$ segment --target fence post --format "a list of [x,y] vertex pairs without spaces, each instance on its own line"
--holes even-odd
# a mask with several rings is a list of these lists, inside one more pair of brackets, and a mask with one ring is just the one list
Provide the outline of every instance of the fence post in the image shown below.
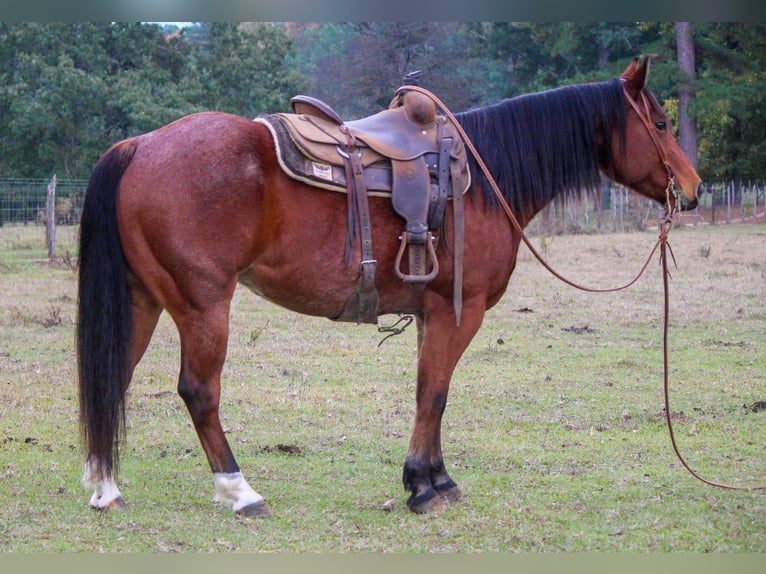
[[726,187],[727,193],[727,218],[726,220],[727,224],[731,224],[731,215],[732,201],[732,197],[734,190],[734,184],[732,180],[729,186]]
[[745,220],[745,194],[747,187],[740,180],[740,207],[741,221],[744,222]]
[[55,247],[56,239],[56,222],[55,205],[56,185],[57,179],[54,173],[47,187],[46,218],[46,241],[48,252],[48,258],[50,263],[54,263],[56,258],[56,251]]

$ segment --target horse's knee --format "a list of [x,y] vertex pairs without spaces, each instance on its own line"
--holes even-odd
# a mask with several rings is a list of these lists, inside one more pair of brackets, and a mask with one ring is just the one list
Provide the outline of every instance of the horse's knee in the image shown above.
[[431,399],[431,403],[430,405],[433,413],[440,417],[442,416],[446,408],[447,400],[447,391],[442,391],[434,393]]

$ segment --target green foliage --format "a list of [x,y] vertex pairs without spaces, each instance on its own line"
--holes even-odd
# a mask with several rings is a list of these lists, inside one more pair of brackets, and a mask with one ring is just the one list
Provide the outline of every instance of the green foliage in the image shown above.
[[233,23],[212,23],[204,25],[206,41],[200,45],[194,65],[194,73],[200,78],[203,88],[199,103],[212,109],[249,116],[254,116],[260,113],[286,110],[290,99],[301,86],[300,77],[285,65],[290,52],[291,42],[284,29],[268,23],[252,23],[246,26]]
[[[309,81],[310,93],[331,102],[342,115],[355,117],[384,108],[405,70],[423,69],[423,85],[436,93],[454,110],[490,103],[499,99],[582,81],[601,80],[621,73],[635,56],[645,54],[653,56],[649,86],[666,106],[672,120],[678,117],[678,91],[684,77],[676,61],[675,23],[671,22],[557,22],[549,23],[489,22],[416,24],[400,23],[327,24],[295,27],[297,65]],[[708,23],[694,25],[697,73],[695,98],[688,113],[696,119],[700,174],[705,179],[736,178],[761,179],[766,171],[766,144],[761,134],[766,131],[766,113],[762,104],[766,81],[766,24]]]
[[[289,110],[289,98],[303,92],[329,102],[342,116],[352,119],[373,113],[387,106],[406,73],[422,69],[421,85],[435,92],[452,110],[462,110],[514,96],[582,81],[599,80],[619,74],[637,54],[653,55],[650,87],[676,118],[678,89],[683,77],[677,63],[674,22],[447,22],[198,23],[183,29],[153,24],[112,22],[38,23],[0,22],[0,174],[6,177],[87,177],[96,159],[115,141],[151,130],[195,111],[220,110],[251,117],[264,112]],[[700,175],[707,180],[723,178],[761,179],[766,171],[766,114],[762,95],[766,89],[766,23],[709,22],[693,24],[697,69],[694,98],[688,113],[696,119]]]
[[729,177],[747,179],[763,178],[766,165],[766,144],[762,135],[766,132],[766,114],[763,103],[766,90],[766,24],[714,23],[699,26],[695,38],[702,57],[694,105],[691,111],[697,116],[699,130],[705,135],[700,140],[699,151],[701,176],[709,178]]
[[298,75],[285,67],[292,43],[283,27],[264,24],[243,27],[231,24],[201,25],[197,41],[187,41],[182,34],[165,34],[159,26],[139,23],[1,23],[0,32],[0,173],[10,177],[44,177],[56,172],[60,177],[86,177],[97,159],[114,141],[149,131],[192,112],[213,109],[247,115],[284,108],[300,84]]

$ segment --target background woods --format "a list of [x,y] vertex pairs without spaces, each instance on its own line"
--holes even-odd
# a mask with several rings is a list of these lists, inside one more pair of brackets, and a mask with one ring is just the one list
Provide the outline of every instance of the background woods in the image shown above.
[[690,155],[696,150],[700,174],[706,182],[724,181],[762,182],[766,168],[766,114],[762,96],[766,90],[766,23],[570,22],[546,23],[473,22],[195,23],[184,28],[144,23],[0,23],[0,175],[4,178],[37,178],[47,180],[55,173],[60,181],[87,178],[97,158],[114,142],[158,127],[184,115],[201,110],[222,110],[251,117],[260,113],[289,109],[289,98],[300,92],[325,99],[345,117],[357,118],[385,108],[406,72],[422,69],[422,85],[437,93],[451,109],[458,111],[517,95],[581,81],[605,79],[620,73],[635,54],[650,54],[654,56],[650,85],[668,110]]

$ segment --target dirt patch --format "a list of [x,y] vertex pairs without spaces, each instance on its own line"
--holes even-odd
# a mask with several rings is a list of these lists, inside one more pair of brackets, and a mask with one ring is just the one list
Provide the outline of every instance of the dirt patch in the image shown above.
[[756,413],[761,411],[766,410],[766,401],[757,401],[749,405],[747,404],[743,405],[743,408],[748,412]]
[[571,332],[579,335],[582,334],[593,334],[597,331],[588,326],[590,325],[585,325],[581,327],[572,326],[560,329],[566,332]]
[[293,445],[278,444],[274,446],[266,446],[261,449],[261,452],[266,453],[282,453],[290,455],[294,455],[301,454],[301,450],[300,447]]

